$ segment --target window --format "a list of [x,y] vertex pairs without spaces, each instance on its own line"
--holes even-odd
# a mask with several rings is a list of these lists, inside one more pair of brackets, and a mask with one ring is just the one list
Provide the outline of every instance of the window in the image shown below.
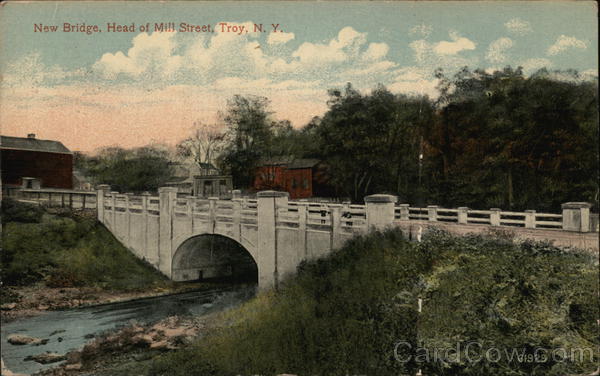
[[309,189],[309,183],[307,178],[304,178],[303,181],[303,188],[305,189]]
[[297,186],[296,179],[294,178],[292,178],[291,186],[292,188],[296,188]]

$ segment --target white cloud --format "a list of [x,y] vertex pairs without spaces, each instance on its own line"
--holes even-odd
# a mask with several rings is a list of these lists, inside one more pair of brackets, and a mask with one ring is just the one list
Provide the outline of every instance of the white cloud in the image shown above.
[[423,39],[413,41],[408,46],[413,50],[415,62],[421,67],[428,70],[429,74],[438,68],[442,68],[447,72],[451,72],[464,66],[476,66],[479,61],[478,56],[473,56],[465,57],[458,53],[439,53],[441,48],[444,52],[452,52],[459,49],[462,50],[475,48],[474,43],[471,47],[471,43],[468,39],[458,37],[455,33],[451,33],[451,37],[455,40],[456,45],[449,42],[430,43]]
[[426,38],[430,35],[433,30],[433,27],[429,25],[426,25],[422,23],[423,24],[413,26],[410,30],[410,34],[413,35],[418,35],[423,37]]
[[294,39],[295,37],[294,33],[278,32],[271,32],[268,37],[266,42],[270,45],[284,44]]
[[425,59],[427,54],[431,49],[431,45],[426,41],[422,39],[420,40],[416,40],[412,42],[409,44],[410,48],[414,51],[414,56],[416,61],[420,63],[422,63]]
[[442,55],[454,55],[464,50],[474,50],[476,47],[475,43],[467,38],[458,36],[456,33],[451,32],[450,35],[452,41],[442,41],[434,45],[433,49],[435,53]]
[[544,58],[532,58],[524,61],[520,64],[519,64],[523,69],[523,71],[527,74],[533,73],[538,70],[545,67],[545,68],[549,68],[552,66],[552,62],[548,59]]
[[59,83],[75,78],[82,77],[82,70],[66,71],[61,67],[57,66],[46,66],[43,62],[41,56],[38,51],[24,56],[17,60],[7,65],[6,70],[0,82],[2,82],[2,86],[12,87],[17,86],[40,86]]
[[344,27],[338,34],[337,38],[332,39],[328,44],[315,44],[308,42],[303,43],[292,55],[300,60],[300,62],[309,64],[338,63],[344,62],[350,60],[350,58],[358,56],[358,51],[366,42],[366,33],[361,33],[350,27]]
[[532,30],[530,23],[519,18],[513,18],[505,23],[504,25],[505,27],[508,31],[518,35],[524,35],[533,31]]
[[500,63],[504,62],[507,58],[505,52],[511,48],[512,48],[514,43],[511,39],[506,37],[502,37],[492,42],[489,46],[486,55],[486,59],[492,63]]
[[413,95],[427,95],[432,98],[436,98],[439,94],[438,89],[437,91],[438,80],[431,77],[431,73],[420,67],[405,67],[397,70],[397,75],[392,84],[387,87],[392,91],[398,93]]
[[352,68],[345,70],[341,76],[345,77],[368,76],[371,78],[375,75],[380,75],[390,73],[390,69],[394,68],[396,65],[396,63],[389,61],[380,61],[373,64],[368,65],[358,69]]
[[369,46],[362,56],[362,59],[368,61],[374,61],[379,60],[385,57],[389,51],[389,46],[385,43],[370,43]]
[[565,35],[560,35],[557,39],[555,43],[548,48],[547,53],[549,56],[556,55],[567,50],[571,48],[584,49],[588,48],[585,42],[578,39],[574,37],[570,37]]
[[178,69],[181,63],[181,57],[176,55],[171,55],[176,46],[174,39],[175,33],[155,33],[150,35],[146,33],[141,33],[134,37],[132,41],[132,46],[125,55],[121,50],[115,53],[106,53],[94,64],[93,68],[106,78],[113,79],[118,75],[122,73],[135,77],[139,77],[143,75],[148,75],[166,77]]
[[580,73],[581,77],[582,77],[587,80],[598,79],[598,70],[596,69],[587,69],[589,70],[585,70]]

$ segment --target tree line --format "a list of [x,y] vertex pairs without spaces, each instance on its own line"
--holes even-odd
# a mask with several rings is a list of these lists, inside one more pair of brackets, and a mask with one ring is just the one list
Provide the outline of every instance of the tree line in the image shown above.
[[[484,209],[494,207],[516,210],[530,209],[558,211],[562,202],[579,201],[598,203],[598,81],[581,80],[575,71],[550,72],[544,69],[526,77],[520,69],[507,68],[493,73],[465,68],[449,78],[441,70],[437,71],[439,98],[394,94],[380,84],[368,93],[361,93],[349,83],[344,89],[329,89],[328,109],[323,116],[314,118],[302,128],[293,128],[290,122],[275,120],[266,97],[237,95],[228,100],[226,110],[221,114],[222,126],[200,125],[196,134],[177,145],[176,153],[179,157],[190,158],[197,163],[212,163],[233,176],[235,187],[251,188],[255,170],[262,160],[275,157],[317,158],[323,161],[336,196],[359,202],[370,193],[388,193],[398,195],[402,201],[418,205],[436,204],[448,207],[465,206]],[[137,181],[148,179],[154,184],[143,186],[149,189],[157,187],[161,179],[156,176],[159,166],[165,166],[163,180],[168,179],[168,163],[157,163],[156,158],[168,160],[168,156],[145,149],[135,150],[128,160],[140,159],[137,167],[150,163],[154,172],[137,173]],[[106,172],[99,162],[95,172],[108,183]],[[120,171],[131,168],[132,161]]]

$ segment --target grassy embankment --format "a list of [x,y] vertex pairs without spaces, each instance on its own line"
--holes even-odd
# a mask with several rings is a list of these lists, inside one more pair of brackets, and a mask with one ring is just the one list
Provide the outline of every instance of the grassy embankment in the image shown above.
[[[543,375],[588,374],[595,370],[598,359],[598,275],[594,257],[582,252],[566,251],[541,243],[514,244],[507,237],[454,237],[441,233],[429,234],[420,244],[408,243],[397,230],[356,238],[328,258],[303,265],[298,275],[277,292],[263,294],[240,308],[225,313],[221,327],[211,331],[196,344],[158,357],[146,372],[151,375],[275,375],[282,372],[303,375],[384,375],[415,374],[420,367],[425,375]],[[560,358],[575,348],[592,349],[594,360],[588,354],[580,361]],[[451,355],[434,357],[433,350],[458,349],[459,357]],[[422,314],[415,312],[418,297],[423,299]],[[479,344],[469,347],[469,360],[465,349],[469,343]],[[538,359],[531,360],[537,348]]]
[[[4,286],[25,286],[58,287],[62,288],[77,287],[95,288],[105,291],[127,292],[167,288],[171,288],[174,284],[153,268],[137,258],[120,244],[107,230],[92,217],[65,212],[58,214],[51,214],[41,208],[5,199],[2,204],[2,235],[1,276]],[[3,287],[3,303],[15,298]]]

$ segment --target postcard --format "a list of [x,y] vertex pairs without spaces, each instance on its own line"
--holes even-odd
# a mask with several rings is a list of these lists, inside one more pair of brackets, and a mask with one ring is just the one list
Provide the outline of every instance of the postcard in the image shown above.
[[341,1],[6,1],[0,7],[0,105],[2,193],[1,310],[2,375],[544,375],[598,375],[598,323],[598,8],[593,1]]

